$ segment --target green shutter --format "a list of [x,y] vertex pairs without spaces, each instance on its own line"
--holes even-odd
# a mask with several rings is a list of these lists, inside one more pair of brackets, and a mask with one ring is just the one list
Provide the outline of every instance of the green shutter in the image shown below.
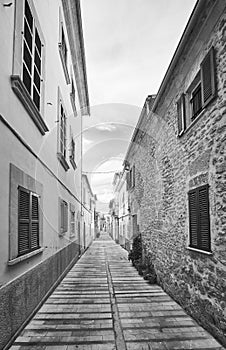
[[213,47],[212,47],[205,57],[201,64],[201,73],[202,93],[202,102],[204,108],[214,97],[216,93],[215,69],[215,62],[214,51]]

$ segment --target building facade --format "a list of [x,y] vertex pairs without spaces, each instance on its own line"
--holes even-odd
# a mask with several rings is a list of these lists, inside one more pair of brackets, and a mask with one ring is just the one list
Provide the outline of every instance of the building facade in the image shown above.
[[146,103],[143,109],[126,156],[124,165],[135,169],[135,185],[129,191],[129,203],[132,215],[137,215],[137,224],[142,237],[143,256],[150,260],[156,272],[158,281],[168,293],[183,306],[185,310],[189,313],[225,345],[226,321],[226,227],[225,214],[226,192],[225,182],[226,176],[226,90],[225,86],[226,76],[226,58],[225,49],[226,27],[226,2],[221,0],[209,1],[199,0],[195,7],[158,92],[152,103],[151,109],[146,108]]
[[81,134],[80,126],[82,117],[89,113],[89,105],[80,6],[78,0],[14,0],[9,4],[1,3],[0,8],[1,66],[0,89],[1,93],[0,108],[0,145],[1,149],[0,168],[1,179],[0,198],[1,229],[0,236],[0,323],[1,327],[0,344],[4,346],[32,314],[67,270],[76,260],[80,254],[81,216]]
[[95,237],[95,221],[96,201],[96,197],[93,193],[88,179],[87,175],[83,174],[82,176],[83,202],[83,230],[81,240],[81,245],[85,250],[90,245]]

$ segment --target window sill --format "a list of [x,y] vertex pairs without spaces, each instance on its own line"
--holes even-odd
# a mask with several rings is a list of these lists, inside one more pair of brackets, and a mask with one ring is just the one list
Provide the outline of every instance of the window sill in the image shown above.
[[186,247],[186,249],[192,251],[203,254],[210,256],[214,255],[213,254],[210,250],[210,252],[206,251],[191,247]]
[[203,115],[205,111],[205,108],[203,108],[200,113],[195,117],[197,118],[194,118],[187,128],[178,134],[177,137],[180,138],[191,130],[195,124]]
[[11,75],[11,85],[12,89],[19,99],[30,116],[42,135],[46,135],[44,134],[49,130],[43,119],[41,115],[30,96],[25,87],[19,76],[15,75]]
[[12,266],[20,262],[30,258],[31,257],[32,257],[43,252],[44,250],[43,246],[42,248],[37,249],[29,253],[16,258],[8,261],[8,266]]
[[78,167],[77,166],[73,158],[71,157],[70,156],[70,161],[72,166],[74,170]]
[[69,166],[65,158],[62,154],[58,152],[57,155],[57,157],[64,169],[66,172],[69,168]]
[[75,102],[74,96],[71,92],[70,94],[70,98],[73,112],[74,113],[74,117],[76,117],[78,115],[77,112]]
[[64,59],[62,48],[62,44],[60,43],[58,44],[60,56],[62,64],[65,77],[67,85],[68,84],[70,84],[70,79],[66,63]]

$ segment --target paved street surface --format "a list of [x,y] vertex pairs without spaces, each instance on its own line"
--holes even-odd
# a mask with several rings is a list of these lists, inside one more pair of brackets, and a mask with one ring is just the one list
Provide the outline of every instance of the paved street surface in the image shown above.
[[26,350],[30,349],[39,350],[121,350],[190,349],[225,349],[192,319],[157,285],[150,285],[140,277],[127,258],[125,250],[115,243],[106,234],[97,239],[67,275],[16,340],[10,350]]

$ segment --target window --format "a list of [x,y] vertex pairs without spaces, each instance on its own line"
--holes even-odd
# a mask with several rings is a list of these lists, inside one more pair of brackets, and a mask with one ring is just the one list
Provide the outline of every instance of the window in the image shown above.
[[24,106],[41,133],[43,136],[48,129],[41,115],[43,111],[43,89],[44,81],[43,77],[44,65],[43,66],[44,58],[44,40],[36,13],[32,0],[16,1],[16,15],[14,37],[14,48],[13,71],[11,78],[12,89],[18,97]]
[[209,185],[205,185],[192,190],[188,192],[189,206],[189,218],[190,238],[189,247],[209,252],[211,251],[210,232],[209,204]]
[[62,200],[60,200],[60,235],[64,234],[68,229],[68,205],[66,201]]
[[70,204],[70,237],[74,237],[75,235],[75,208],[73,204]]
[[133,165],[132,168],[130,168],[129,172],[127,174],[127,189],[129,189],[135,187],[135,165]]
[[73,168],[76,169],[77,165],[76,167],[75,158],[75,143],[72,133],[71,135],[71,140],[70,155],[70,161],[71,163]]
[[71,79],[71,91],[70,95],[71,103],[74,115],[75,116],[77,116],[77,112],[75,100],[75,90],[74,81],[72,77]]
[[61,19],[61,13],[60,16],[60,38],[58,46],[59,46],[59,50],[61,61],[67,85],[68,84],[70,83],[70,79],[68,71],[68,51],[67,46],[65,33],[62,20]]
[[38,110],[40,110],[41,92],[41,73],[42,51],[42,45],[40,37],[32,14],[29,6],[27,0],[25,0],[24,21],[23,51],[23,63],[22,80],[27,90],[36,106]]
[[58,110],[58,143],[59,143],[58,147],[58,151],[57,155],[60,162],[65,170],[66,172],[69,168],[69,166],[66,160],[66,152],[67,150],[66,145],[67,137],[66,139],[67,133],[67,121],[66,114],[64,106],[59,90],[58,89],[58,94],[59,94],[58,98],[59,100],[58,105],[59,103]]
[[24,255],[34,250],[39,249],[39,196],[32,192],[19,186],[18,191],[18,256]]
[[214,50],[212,47],[201,63],[200,69],[186,93],[187,94],[182,94],[177,102],[178,128],[178,136],[182,135],[186,129],[196,118],[205,107],[212,101],[216,94],[215,71],[215,67]]

